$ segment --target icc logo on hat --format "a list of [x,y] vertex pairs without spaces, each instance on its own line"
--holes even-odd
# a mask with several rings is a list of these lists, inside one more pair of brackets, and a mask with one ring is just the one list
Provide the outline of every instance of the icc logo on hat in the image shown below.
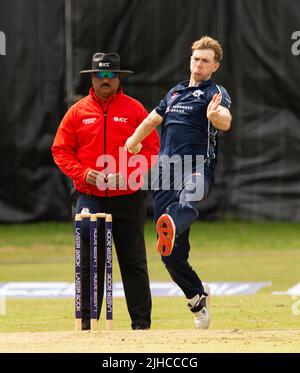
[[108,62],[99,62],[98,67],[99,65],[99,68],[103,67],[108,68],[110,67],[110,63]]
[[120,64],[120,56],[116,53],[106,53],[98,52],[93,55],[92,60],[92,68],[87,70],[84,70],[80,71],[81,75],[83,73],[94,73],[98,72],[102,70],[108,70],[113,72],[120,73],[123,75],[121,76],[127,75],[133,73],[133,72],[129,70],[125,70],[121,69]]

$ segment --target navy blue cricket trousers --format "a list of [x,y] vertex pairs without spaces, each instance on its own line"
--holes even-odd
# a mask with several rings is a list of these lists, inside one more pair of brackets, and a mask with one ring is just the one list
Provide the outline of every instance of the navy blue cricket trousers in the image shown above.
[[190,247],[189,239],[190,227],[194,221],[199,217],[199,203],[207,197],[211,189],[213,183],[209,177],[205,176],[202,180],[203,187],[202,192],[196,200],[191,201],[189,197],[191,192],[187,183],[182,190],[157,190],[153,191],[154,211],[155,223],[161,215],[165,213],[169,214],[173,218],[176,228],[176,235],[174,247],[170,256],[161,256],[162,260],[172,279],[181,289],[187,298],[191,299],[197,294],[203,295],[204,289],[201,280],[188,262]]

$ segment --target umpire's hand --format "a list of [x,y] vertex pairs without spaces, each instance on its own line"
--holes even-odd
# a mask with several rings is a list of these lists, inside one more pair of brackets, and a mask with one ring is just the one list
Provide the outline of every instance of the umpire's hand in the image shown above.
[[126,184],[125,180],[122,174],[120,173],[113,174],[111,173],[107,175],[99,171],[95,170],[90,170],[87,174],[86,179],[86,183],[89,184],[96,186],[100,190],[104,190],[108,189],[115,190],[120,188],[124,188]]
[[111,173],[107,175],[107,183],[108,189],[114,190],[119,189],[123,189],[125,186],[126,185],[125,180],[122,174],[120,173],[113,174]]
[[102,189],[105,184],[106,186],[107,180],[107,179],[106,175],[99,171],[95,170],[91,170],[87,173],[86,178],[86,183],[89,184],[96,186],[101,189]]

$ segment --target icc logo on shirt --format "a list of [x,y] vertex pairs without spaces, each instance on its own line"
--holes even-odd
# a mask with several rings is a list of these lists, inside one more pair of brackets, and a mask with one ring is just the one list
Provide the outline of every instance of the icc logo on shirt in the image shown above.
[[127,123],[128,118],[124,118],[116,117],[116,116],[112,119],[116,122]]

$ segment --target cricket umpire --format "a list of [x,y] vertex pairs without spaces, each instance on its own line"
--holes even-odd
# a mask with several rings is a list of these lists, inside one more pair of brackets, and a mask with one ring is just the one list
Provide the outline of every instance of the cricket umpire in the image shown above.
[[[55,162],[62,172],[72,179],[77,196],[76,201],[76,213],[86,212],[91,213],[103,212],[113,214],[113,236],[126,298],[132,329],[149,329],[151,324],[151,298],[144,237],[144,228],[146,216],[146,199],[145,192],[140,190],[141,182],[134,185],[127,183],[129,176],[135,169],[132,160],[133,155],[123,148],[126,140],[135,130],[148,114],[142,104],[133,98],[123,93],[121,86],[121,79],[133,71],[121,69],[119,55],[115,53],[95,53],[92,58],[92,68],[79,73],[91,75],[92,86],[88,95],[72,106],[65,115],[60,124],[52,147],[52,151]],[[83,219],[83,274],[82,298],[83,330],[90,330],[89,249],[89,225],[87,219]],[[100,261],[98,268],[99,309],[98,320],[100,316],[104,290],[105,257],[104,252],[103,222],[99,222],[98,247],[98,257]],[[159,138],[154,130],[142,143],[141,153],[149,162],[144,174],[151,166],[151,156],[157,155],[159,147]]]
[[[159,172],[166,167],[165,160],[177,156],[183,161],[185,156],[190,156],[192,160],[188,173],[184,178],[181,189],[177,190],[171,184],[169,191],[158,187],[153,193],[157,234],[158,234],[157,248],[171,277],[178,285],[186,296],[188,306],[195,316],[195,327],[201,329],[207,329],[210,323],[209,300],[209,286],[203,285],[197,274],[189,264],[188,259],[190,250],[189,235],[191,225],[199,216],[199,205],[208,195],[214,183],[214,172],[217,160],[217,130],[228,131],[231,125],[231,115],[229,109],[231,100],[225,88],[212,82],[211,77],[219,68],[223,53],[220,43],[207,35],[193,43],[190,64],[190,79],[179,83],[167,93],[158,106],[149,115],[138,128],[132,137],[127,140],[126,147],[130,151],[136,154],[141,146],[137,145],[158,126],[161,125],[161,143],[159,155]],[[203,165],[201,172],[197,171],[197,156],[201,156]]]

